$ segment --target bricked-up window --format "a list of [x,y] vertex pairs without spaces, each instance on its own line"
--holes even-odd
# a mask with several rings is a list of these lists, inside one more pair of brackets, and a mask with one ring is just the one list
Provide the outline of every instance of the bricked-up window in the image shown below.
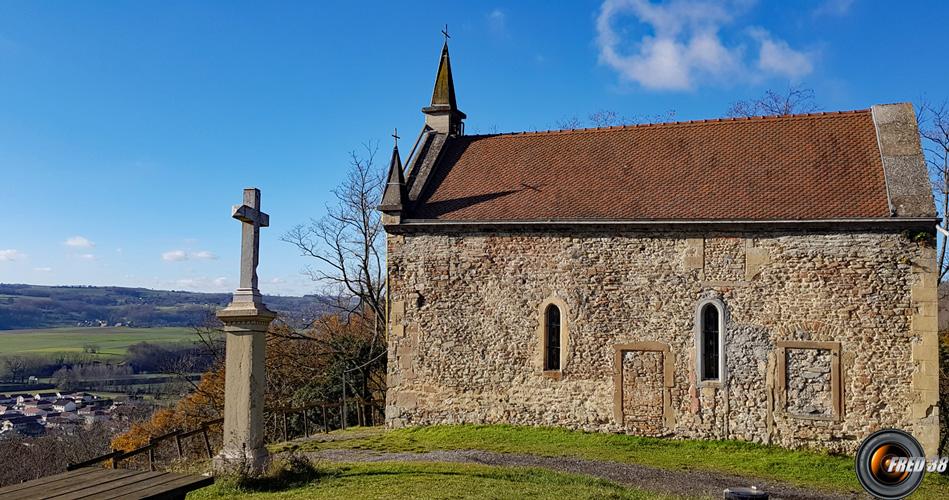
[[720,376],[719,369],[719,355],[721,338],[720,331],[719,310],[714,304],[706,304],[703,309],[701,316],[702,320],[700,345],[701,349],[700,360],[701,358],[701,379],[704,381],[715,380],[719,380]]
[[560,370],[561,330],[561,310],[555,305],[552,304],[546,307],[545,318],[545,349],[544,370]]

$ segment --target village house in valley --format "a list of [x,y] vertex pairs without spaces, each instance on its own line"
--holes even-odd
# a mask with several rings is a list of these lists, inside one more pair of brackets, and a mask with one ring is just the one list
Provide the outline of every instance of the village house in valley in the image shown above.
[[935,210],[911,104],[887,104],[856,111],[509,134],[467,135],[456,100],[447,45],[443,48],[431,105],[422,109],[425,124],[404,165],[396,148],[380,208],[388,236],[389,336],[387,422],[391,427],[443,423],[509,423],[692,438],[731,438],[790,446],[812,446],[852,452],[867,434],[889,426],[911,431],[932,455],[938,442],[937,281],[934,242]]
[[34,394],[15,394],[7,396],[0,394],[0,438],[5,434],[14,432],[31,436],[43,435],[47,429],[60,429],[72,432],[78,432],[82,426],[110,420],[113,416],[121,418],[125,405],[111,399],[98,397],[88,393],[81,392],[73,393],[47,392]]

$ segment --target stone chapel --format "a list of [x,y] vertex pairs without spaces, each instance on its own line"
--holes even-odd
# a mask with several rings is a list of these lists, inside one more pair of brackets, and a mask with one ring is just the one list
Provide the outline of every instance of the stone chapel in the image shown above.
[[380,209],[387,234],[387,276],[389,292],[387,425],[394,427],[444,423],[509,423],[687,438],[736,439],[794,447],[809,446],[852,452],[867,434],[891,426],[912,432],[931,456],[938,441],[937,275],[934,244],[936,214],[912,106],[907,103],[878,105],[855,111],[468,136],[457,102],[446,40],[430,105],[422,109],[424,125],[404,163],[395,148]]

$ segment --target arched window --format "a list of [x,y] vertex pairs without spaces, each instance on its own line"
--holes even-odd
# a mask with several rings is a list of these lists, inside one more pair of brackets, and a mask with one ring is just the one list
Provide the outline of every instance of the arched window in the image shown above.
[[561,346],[561,313],[560,308],[553,304],[547,306],[545,313],[545,333],[544,338],[545,342],[544,355],[544,370],[560,370]]
[[720,342],[719,321],[719,315],[717,307],[711,304],[706,304],[702,314],[701,341],[702,352],[701,357],[701,376],[703,381],[719,379],[719,346]]
[[696,372],[699,383],[710,383],[715,384],[724,382],[725,361],[724,359],[726,336],[724,329],[726,309],[720,299],[708,299],[700,302],[697,307],[695,317]]

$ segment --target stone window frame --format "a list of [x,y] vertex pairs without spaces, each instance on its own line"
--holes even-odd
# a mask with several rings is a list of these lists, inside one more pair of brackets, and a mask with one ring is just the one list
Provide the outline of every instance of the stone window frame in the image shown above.
[[[565,301],[556,295],[553,295],[542,301],[538,309],[538,327],[537,332],[539,343],[537,365],[541,373],[547,377],[558,380],[562,377],[563,372],[567,364],[568,352],[568,345],[570,325],[569,316],[569,310]],[[546,365],[545,361],[547,346],[547,326],[546,315],[548,307],[552,305],[557,306],[560,311],[560,358],[559,369],[555,370],[546,370]]]
[[[776,377],[777,409],[780,414],[790,418],[838,422],[842,421],[843,413],[841,358],[841,343],[834,341],[801,341],[779,340],[776,344]],[[801,415],[787,412],[787,378],[786,374],[787,358],[787,349],[806,349],[827,350],[831,352],[831,405],[832,415],[828,416],[812,415]]]
[[672,408],[671,395],[671,390],[674,384],[675,357],[671,350],[670,345],[662,342],[654,341],[644,341],[619,344],[614,344],[613,378],[614,388],[614,418],[618,426],[624,426],[623,397],[623,372],[622,363],[624,352],[660,352],[663,357],[663,414],[665,426],[670,429],[675,426],[675,416]]
[[[693,328],[695,351],[695,359],[694,368],[697,387],[725,387],[727,379],[726,360],[726,342],[728,338],[726,326],[729,322],[727,308],[720,298],[715,297],[703,299],[697,302],[694,313],[694,324]],[[718,310],[719,332],[718,360],[719,366],[718,379],[702,380],[702,360],[704,351],[702,345],[702,327],[704,322],[703,315],[704,308],[709,305],[713,305]]]

